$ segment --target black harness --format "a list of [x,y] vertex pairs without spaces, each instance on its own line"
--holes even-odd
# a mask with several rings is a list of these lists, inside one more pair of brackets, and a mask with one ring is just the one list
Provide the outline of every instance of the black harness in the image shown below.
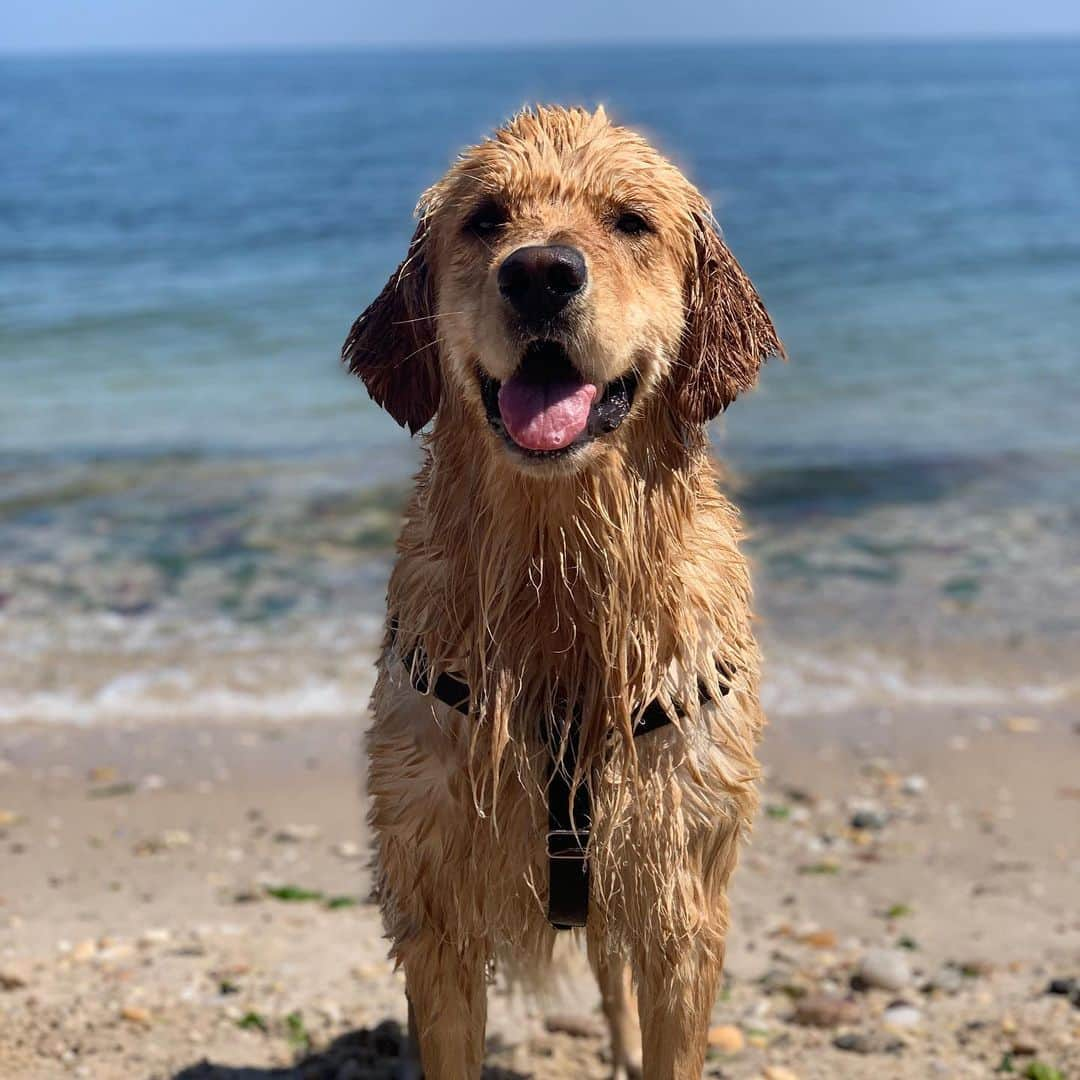
[[[547,850],[549,878],[548,921],[558,931],[586,926],[590,888],[590,876],[587,849],[592,820],[591,797],[587,783],[572,784],[578,758],[578,720],[573,717],[564,739],[554,724],[548,726],[548,748],[550,768],[547,790],[548,814]],[[413,687],[421,694],[430,694],[449,707],[465,715],[470,713],[471,696],[468,684],[444,671],[431,682],[429,662],[424,652],[417,647],[403,659]],[[655,697],[642,709],[633,729],[633,737],[638,738],[672,723],[674,718],[683,719],[687,713],[679,702],[671,702],[671,712]],[[722,697],[730,692],[734,670],[718,660],[719,690]],[[698,704],[714,700],[705,680],[698,678]]]

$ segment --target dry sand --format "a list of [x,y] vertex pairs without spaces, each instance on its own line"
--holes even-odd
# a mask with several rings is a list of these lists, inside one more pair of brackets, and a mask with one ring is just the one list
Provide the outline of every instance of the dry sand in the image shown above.
[[[0,729],[0,1078],[11,1080],[53,1077],[136,1078],[315,1077],[342,1080],[397,1076],[398,1028],[404,1017],[403,982],[387,963],[376,911],[368,902],[357,720],[288,726],[10,727]],[[981,718],[940,711],[870,723],[855,717],[775,723],[762,750],[769,772],[763,814],[736,878],[727,985],[717,1004],[707,1076],[735,1078],[909,1078],[1007,1075],[1080,1076],[1080,996],[1046,992],[1051,980],[1080,976],[1080,736],[1071,717]],[[607,1076],[594,991],[579,958],[549,1001],[526,1000],[497,981],[491,992],[488,1077],[599,1078]],[[877,987],[851,982],[861,966]],[[321,895],[273,893],[278,885]]]

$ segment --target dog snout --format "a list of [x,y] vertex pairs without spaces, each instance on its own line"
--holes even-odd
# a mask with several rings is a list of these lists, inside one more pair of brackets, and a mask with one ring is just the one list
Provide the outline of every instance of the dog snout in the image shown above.
[[587,282],[587,269],[584,257],[576,248],[564,245],[535,245],[518,248],[503,261],[498,272],[498,285],[500,293],[527,325],[542,324],[549,321],[562,311],[573,298],[582,292]]

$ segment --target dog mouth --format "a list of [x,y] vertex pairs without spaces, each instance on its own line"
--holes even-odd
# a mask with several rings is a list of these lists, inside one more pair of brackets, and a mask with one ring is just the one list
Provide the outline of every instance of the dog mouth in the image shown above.
[[509,380],[501,382],[478,369],[477,373],[484,407],[490,426],[515,450],[530,458],[550,459],[570,454],[576,449],[617,429],[630,411],[637,386],[637,377],[629,373],[600,387],[585,380],[572,363],[564,346],[554,340],[534,340],[526,347],[519,366]]

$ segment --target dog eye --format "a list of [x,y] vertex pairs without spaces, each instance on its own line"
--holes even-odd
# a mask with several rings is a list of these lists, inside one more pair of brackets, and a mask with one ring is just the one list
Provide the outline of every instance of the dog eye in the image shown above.
[[638,235],[652,231],[652,227],[645,217],[639,213],[632,211],[623,211],[615,221],[615,230],[628,235]]
[[474,211],[466,221],[465,230],[477,236],[485,237],[491,235],[507,223],[508,216],[504,208],[493,202],[485,202]]

